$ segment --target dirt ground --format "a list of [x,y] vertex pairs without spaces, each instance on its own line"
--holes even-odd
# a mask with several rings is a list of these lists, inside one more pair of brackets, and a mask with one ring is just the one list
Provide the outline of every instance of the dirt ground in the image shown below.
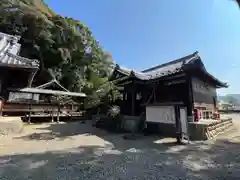
[[225,133],[220,134],[216,140],[211,140],[204,142],[198,142],[187,145],[175,145],[175,139],[155,137],[140,137],[136,140],[124,140],[121,135],[117,134],[113,135],[92,127],[89,123],[83,124],[77,122],[71,123],[31,125],[26,125],[23,134],[12,136],[0,136],[0,180],[22,180],[26,179],[43,180],[84,179],[89,180],[113,180],[144,179],[148,180],[173,179],[235,179],[240,179],[240,115],[227,115],[233,117],[235,128]]

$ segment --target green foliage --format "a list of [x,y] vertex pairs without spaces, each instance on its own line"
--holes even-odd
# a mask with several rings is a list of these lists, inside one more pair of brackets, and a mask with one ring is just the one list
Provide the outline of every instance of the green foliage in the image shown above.
[[108,111],[108,116],[112,117],[113,118],[118,117],[116,116],[120,115],[120,107],[115,105],[111,107],[110,107]]
[[89,28],[80,22],[71,18],[61,16],[56,14],[44,4],[43,0],[0,0],[0,32],[21,36],[21,50],[20,55],[26,57],[40,60],[41,64],[41,68],[34,83],[36,85],[46,82],[46,69],[51,72],[51,76],[53,76],[65,87],[71,91],[80,92],[85,92],[89,97],[86,104],[87,107],[93,107],[104,101],[105,96],[110,97],[111,101],[115,99],[117,90],[112,83],[108,82],[108,77],[110,74],[114,64],[111,55],[103,50],[103,49],[98,42],[93,36]]
[[236,1],[239,7],[240,7],[240,0],[233,0]]
[[232,96],[228,95],[226,98],[226,102],[230,103],[230,104],[234,105],[238,104],[238,100]]
[[93,93],[92,93],[86,98],[85,103],[87,109],[98,106],[102,106],[103,109],[108,109],[108,105],[113,103],[117,100],[122,98],[121,93],[120,95],[119,88],[116,86],[115,86],[113,82],[110,82],[106,80],[105,82],[101,84],[98,88],[93,90]]

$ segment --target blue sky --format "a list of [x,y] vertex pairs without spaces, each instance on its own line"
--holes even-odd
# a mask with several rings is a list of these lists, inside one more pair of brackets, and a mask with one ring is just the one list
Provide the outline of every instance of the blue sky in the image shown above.
[[46,3],[59,14],[77,19],[81,21],[91,29],[96,39],[99,40],[104,49],[111,53],[116,63],[133,69],[140,70],[148,68],[192,53],[198,51],[208,71],[218,78],[229,83],[230,87],[227,89],[222,89],[218,91],[220,94],[235,93],[240,93],[240,10],[236,4],[230,0],[132,0],[45,0]]

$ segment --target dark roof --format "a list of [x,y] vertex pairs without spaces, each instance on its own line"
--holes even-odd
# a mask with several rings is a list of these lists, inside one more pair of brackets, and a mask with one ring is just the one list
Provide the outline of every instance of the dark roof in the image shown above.
[[198,59],[199,59],[198,53],[196,52],[192,54],[176,60],[166,63],[150,68],[140,72],[122,67],[121,68],[118,64],[116,67],[116,70],[121,73],[125,75],[130,75],[134,76],[139,79],[144,80],[149,80],[154,79],[173,74],[183,71],[187,66],[188,65],[193,64],[194,61]]
[[160,72],[177,71],[184,67],[183,66],[191,63],[195,60],[199,59],[198,51],[194,53],[189,55],[166,63],[156,66],[153,67],[142,71],[144,73],[151,73],[158,72],[162,71]]
[[198,53],[199,52],[194,52],[194,53],[176,60],[165,63],[139,72],[140,71],[133,70],[116,65],[115,70],[116,71],[126,76],[134,77],[140,80],[151,80],[160,78],[175,74],[177,73],[184,72],[189,69],[195,68],[199,68],[200,66],[201,71],[208,76],[214,81],[215,81],[218,86],[227,87],[226,83],[224,83],[220,81],[207,72],[201,59]]

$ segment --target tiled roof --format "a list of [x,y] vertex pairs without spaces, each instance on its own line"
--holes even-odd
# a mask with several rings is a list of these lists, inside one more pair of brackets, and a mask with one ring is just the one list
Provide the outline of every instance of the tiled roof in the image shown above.
[[197,60],[201,58],[198,56],[198,52],[196,52],[192,54],[176,60],[160,65],[154,67],[140,72],[122,67],[121,68],[118,64],[116,67],[116,70],[123,74],[127,75],[131,75],[134,76],[139,79],[143,80],[147,80],[154,79],[166,76],[177,73],[182,71],[189,65],[193,64],[195,60]]
[[34,60],[22,57],[18,55],[21,46],[18,42],[20,38],[19,36],[14,36],[2,33],[0,33],[0,66],[7,66],[33,68],[38,68],[39,66],[39,62],[38,60]]
[[135,77],[136,78],[140,80],[151,80],[171,75],[181,72],[183,72],[190,68],[199,67],[197,68],[201,67],[204,74],[205,74],[211,79],[216,82],[219,86],[226,87],[227,87],[227,84],[220,81],[207,72],[201,59],[197,52],[194,52],[194,53],[176,60],[172,61],[141,71],[141,72],[122,67],[121,68],[118,64],[115,69],[115,70],[127,76]]
[[35,87],[39,89],[44,89],[51,86],[51,85],[55,84],[56,85],[64,91],[69,92],[69,90],[68,90],[61,85],[56,79],[54,79],[49,82],[42,85]]
[[150,76],[148,76],[144,73],[129,69],[124,67],[120,67],[119,65],[116,65],[116,70],[125,75],[128,76],[132,75],[135,76],[140,79],[150,79]]

